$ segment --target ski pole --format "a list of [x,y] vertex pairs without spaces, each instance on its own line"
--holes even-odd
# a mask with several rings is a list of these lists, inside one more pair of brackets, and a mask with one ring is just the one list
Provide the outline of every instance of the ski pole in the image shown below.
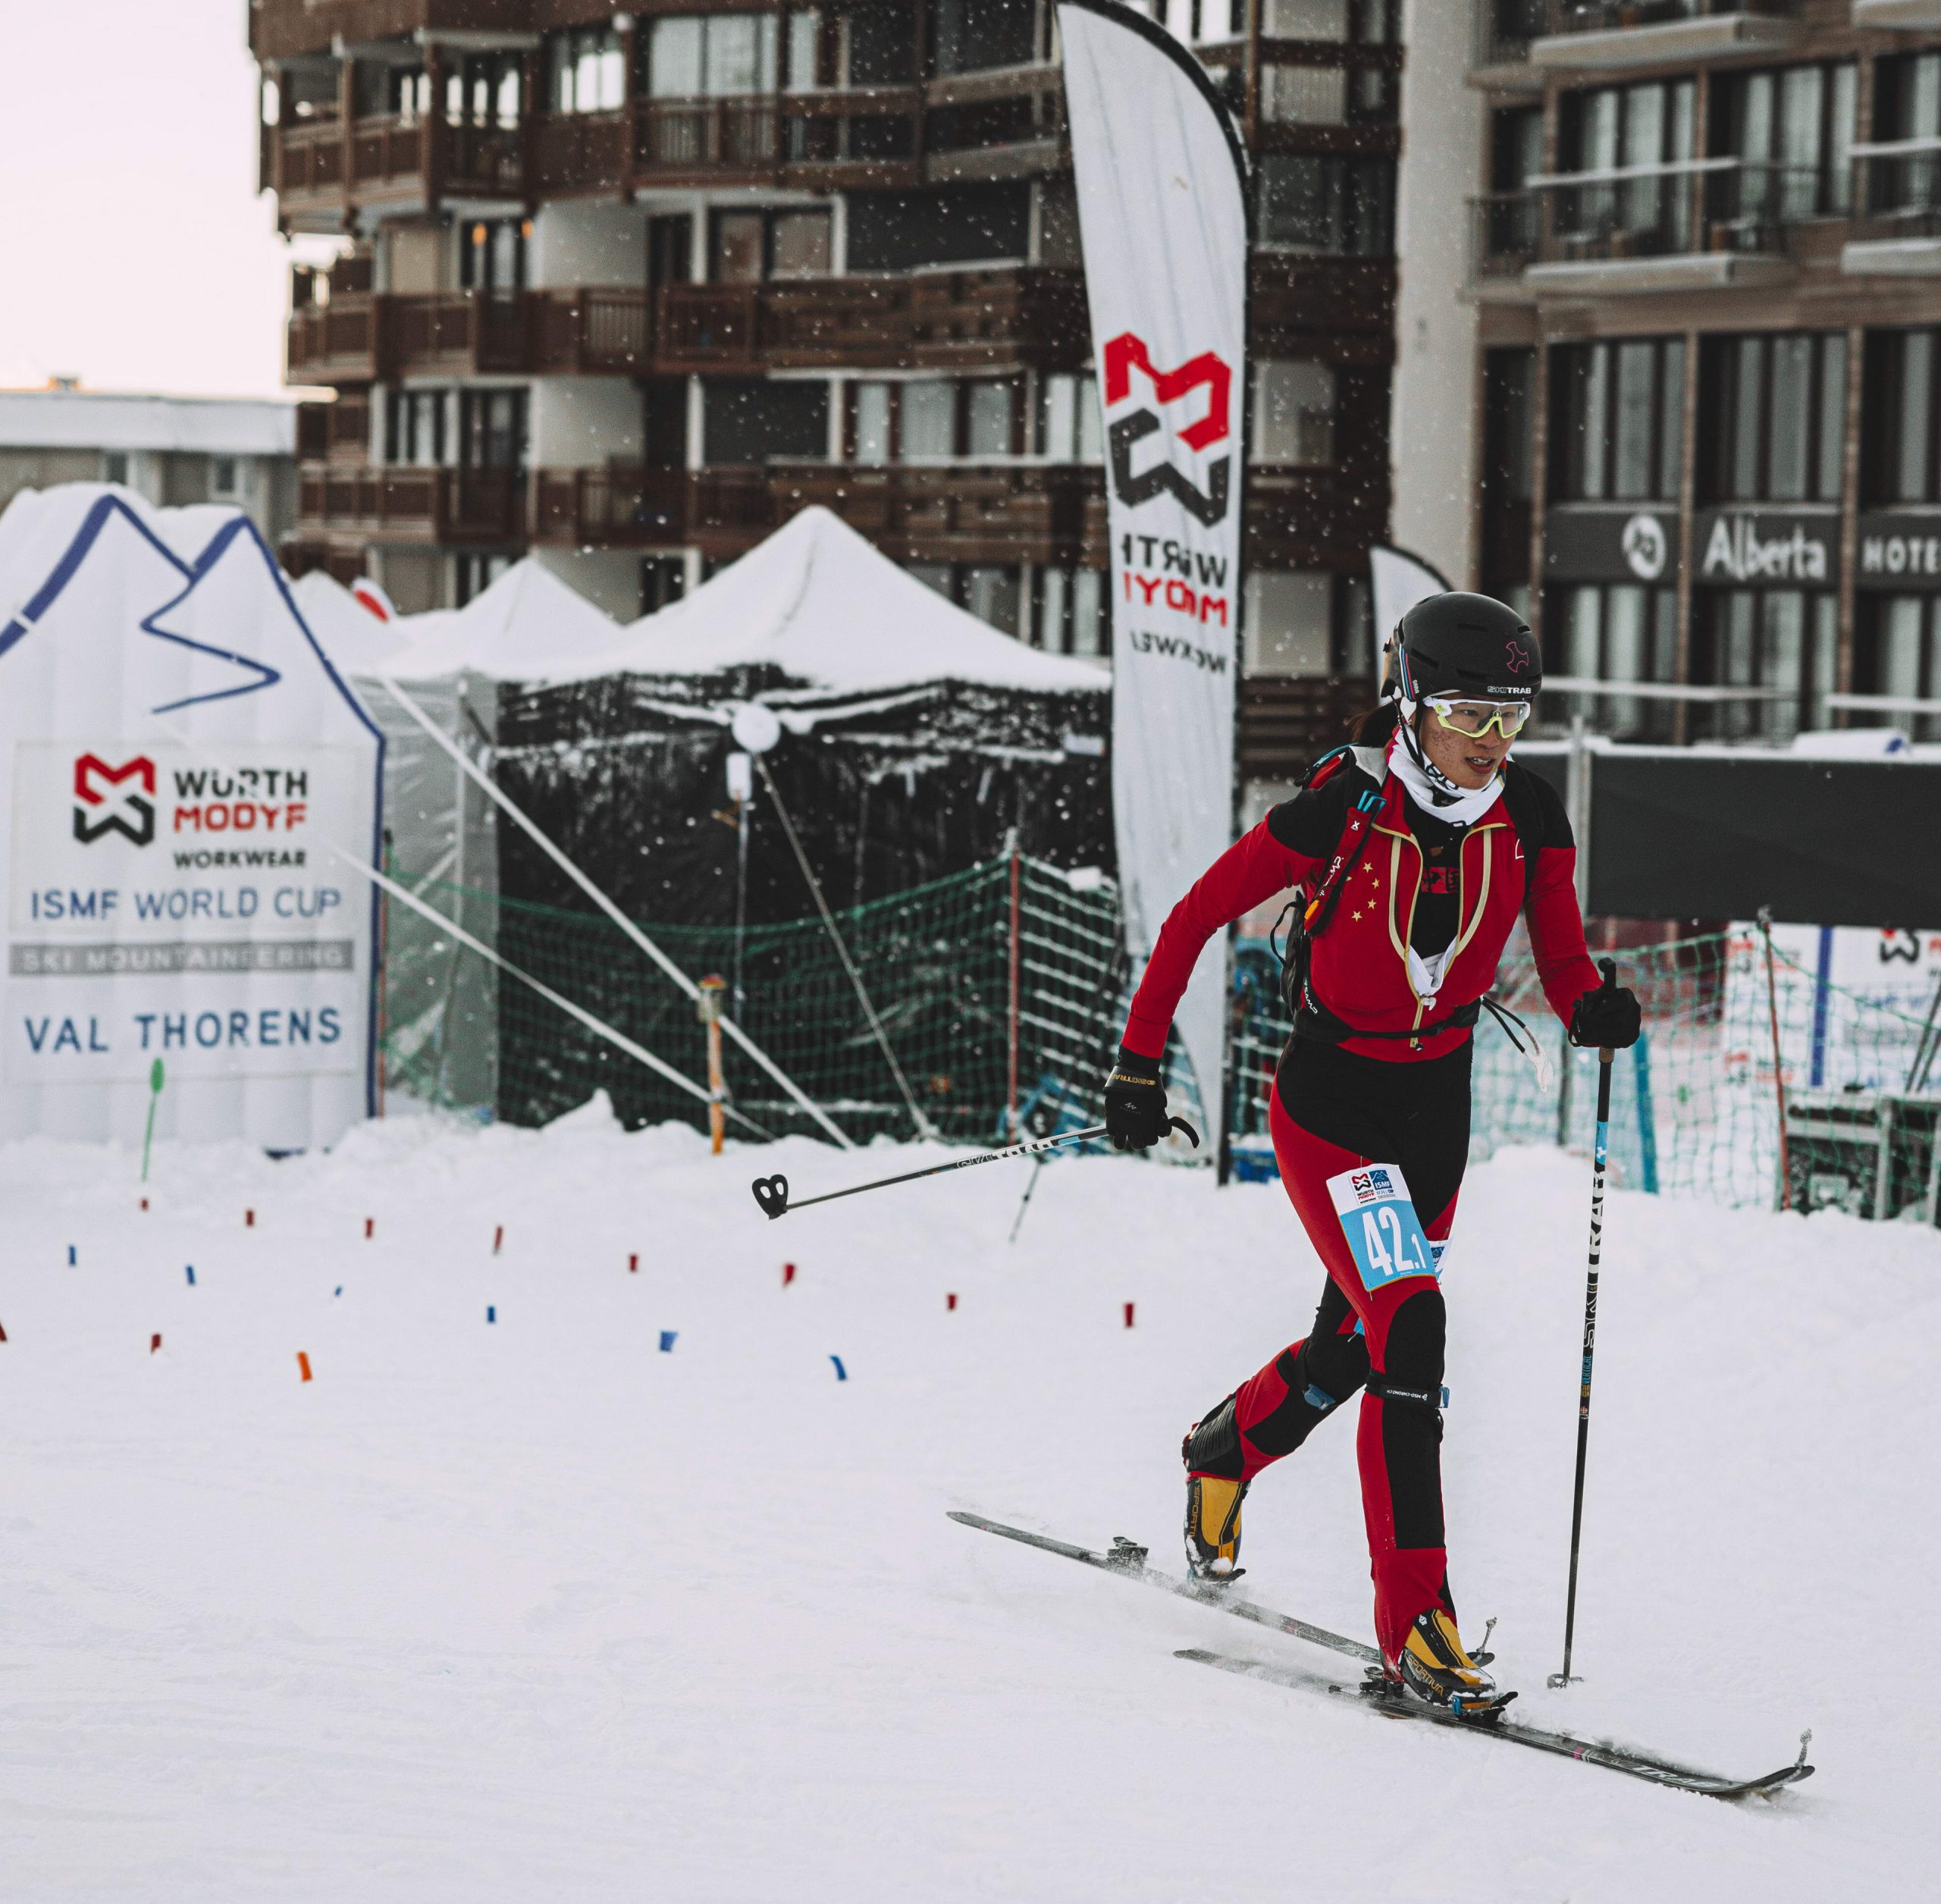
[[[1549,1677],[1547,1683],[1554,1689],[1571,1683],[1570,1666],[1574,1636],[1574,1617],[1586,1463],[1608,1138],[1613,1049],[1600,1048],[1588,1272],[1582,1344],[1580,1396],[1563,1669]],[[1607,988],[1615,983],[1615,961],[1599,961]]]
[[[1103,1124],[1054,1137],[977,1155],[791,1203],[786,1176],[779,1174],[754,1180],[751,1187],[759,1206],[772,1221],[790,1211],[949,1172],[997,1161],[1034,1155],[1057,1146],[1098,1138],[1106,1134],[1107,1127]],[[1200,1141],[1197,1132],[1182,1118],[1170,1118],[1168,1126],[1182,1131],[1196,1150]]]

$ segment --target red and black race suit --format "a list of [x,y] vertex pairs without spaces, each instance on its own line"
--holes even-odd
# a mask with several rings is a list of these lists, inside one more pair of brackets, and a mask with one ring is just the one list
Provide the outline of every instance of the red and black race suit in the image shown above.
[[[1428,1273],[1366,1284],[1327,1187],[1330,1179],[1375,1162],[1399,1165],[1427,1238],[1438,1246],[1449,1237],[1469,1150],[1472,1045],[1466,1027],[1416,1038],[1291,1040],[1278,1067],[1270,1125],[1281,1181],[1328,1275],[1312,1328],[1246,1382],[1234,1395],[1233,1435],[1187,1452],[1190,1471],[1247,1479],[1299,1446],[1320,1421],[1362,1389],[1357,1442],[1380,1645],[1392,1663],[1418,1614],[1450,1601],[1440,1477],[1441,1414],[1433,1400],[1443,1383],[1445,1313],[1438,1276]],[[1551,1007],[1566,1024],[1577,998],[1597,984],[1574,892],[1574,842],[1560,802],[1546,783],[1535,781],[1541,833],[1532,867],[1501,801],[1460,834],[1416,808],[1391,775],[1369,842],[1312,949],[1312,989],[1334,1016],[1361,1030],[1405,1033],[1441,1021],[1488,990],[1519,911],[1526,917],[1538,976]],[[1124,1042],[1130,1050],[1157,1059],[1194,961],[1212,933],[1288,887],[1319,879],[1346,825],[1350,774],[1327,775],[1281,806],[1215,864],[1169,915],[1133,1004]],[[1411,983],[1406,949],[1429,955],[1451,941],[1457,944],[1432,1003]]]

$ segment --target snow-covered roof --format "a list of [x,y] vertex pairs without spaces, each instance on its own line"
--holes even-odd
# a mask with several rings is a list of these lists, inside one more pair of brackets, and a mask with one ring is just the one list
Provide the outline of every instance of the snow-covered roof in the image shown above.
[[1110,682],[1103,666],[1033,650],[959,609],[897,565],[826,508],[811,507],[682,601],[627,626],[617,644],[544,676],[553,682],[617,673],[704,677],[749,667],[773,666],[795,682],[834,690],[865,692],[942,680],[1046,692],[1103,692]]
[[345,587],[322,570],[312,570],[290,584],[290,591],[304,620],[340,673],[366,676],[396,657],[406,645],[409,634],[399,623],[383,621],[362,605]]
[[406,645],[383,660],[381,671],[402,681],[438,678],[469,672],[501,680],[537,681],[582,676],[608,670],[582,666],[588,657],[612,649],[624,632],[616,623],[533,557],[516,563],[465,607],[404,616],[398,624]]
[[180,451],[235,454],[292,455],[295,447],[295,405],[293,400],[209,397],[45,390],[0,391],[0,447],[24,448],[90,448],[111,450]]

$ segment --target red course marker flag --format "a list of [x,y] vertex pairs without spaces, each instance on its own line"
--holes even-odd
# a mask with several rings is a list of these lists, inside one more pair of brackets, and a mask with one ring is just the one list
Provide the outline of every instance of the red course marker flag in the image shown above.
[[494,1240],[493,1247],[493,1253],[495,1256],[500,1253],[503,1236],[503,1225],[500,1225],[495,1227]]
[[254,1209],[246,1209],[246,1227],[254,1227]]
[[365,1222],[364,1234],[368,1241],[374,1237],[374,1219],[367,1216]]
[[1134,1303],[1129,1301],[1124,1304],[1124,1325],[1128,1329],[1134,1326]]
[[162,1344],[163,1338],[160,1333],[153,1333],[151,1337],[150,1350],[151,1354],[158,1351]]
[[785,1288],[793,1282],[796,1272],[796,1265],[792,1262],[784,1263],[782,1272],[782,1284]]
[[955,1292],[948,1292],[946,1297],[946,1306],[948,1311],[955,1311],[958,1306],[958,1297]]
[[628,1268],[630,1272],[638,1272],[638,1253],[632,1253],[629,1256]]

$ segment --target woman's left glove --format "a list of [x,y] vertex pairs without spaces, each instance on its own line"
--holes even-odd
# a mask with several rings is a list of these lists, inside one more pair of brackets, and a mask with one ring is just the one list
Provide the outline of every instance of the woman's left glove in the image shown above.
[[1579,997],[1573,1011],[1568,1033],[1572,1043],[1581,1048],[1623,1049],[1635,1045],[1641,1030],[1641,1008],[1634,992],[1616,984],[1616,961],[1608,959],[1599,961],[1604,982]]
[[1105,1119],[1109,1141],[1118,1150],[1146,1150],[1159,1143],[1169,1129],[1166,1099],[1157,1062],[1132,1052],[1122,1046],[1104,1091]]

